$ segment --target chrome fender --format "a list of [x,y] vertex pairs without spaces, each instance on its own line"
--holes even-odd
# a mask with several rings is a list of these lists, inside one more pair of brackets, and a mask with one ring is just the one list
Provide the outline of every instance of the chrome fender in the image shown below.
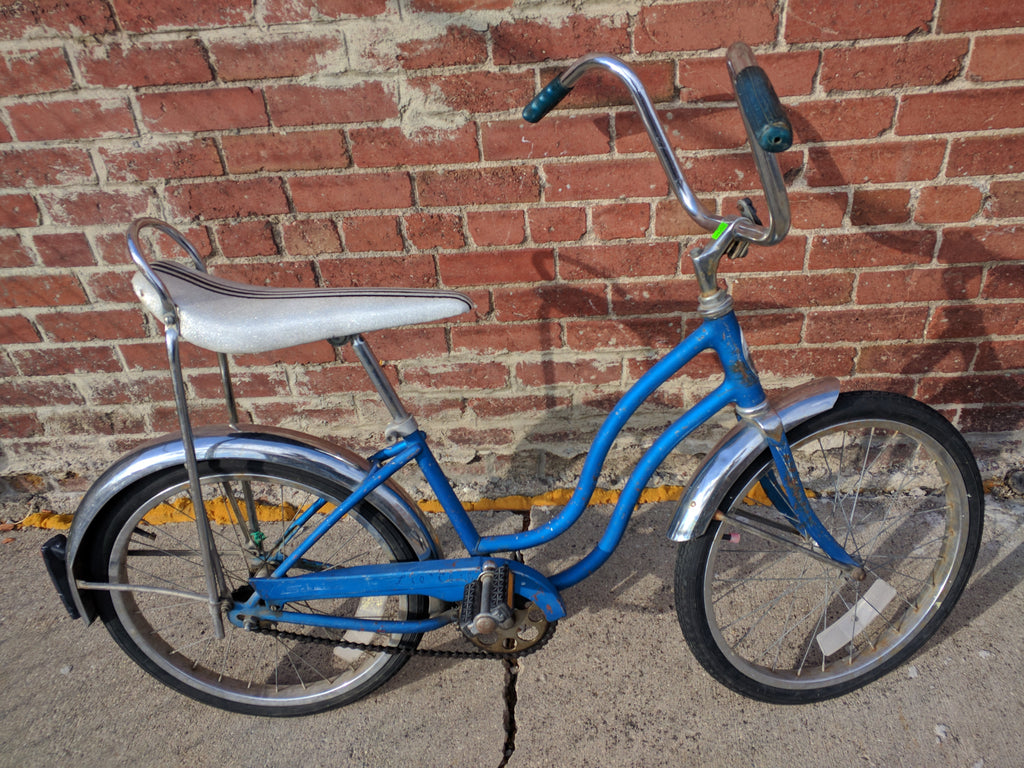
[[[754,460],[768,447],[760,430],[753,422],[741,421],[717,443],[697,469],[680,502],[670,527],[669,538],[675,541],[687,541],[705,534],[713,516],[729,489]],[[814,416],[833,408],[839,394],[839,381],[833,378],[824,378],[798,386],[771,400],[771,404],[776,411],[786,431]]]
[[[272,427],[244,425],[235,426],[221,425],[195,429],[194,442],[198,461],[226,458],[275,462],[320,475],[347,488],[355,488],[369,471],[369,464],[356,454],[332,443],[293,431]],[[96,618],[97,613],[91,594],[77,589],[76,580],[87,578],[84,551],[97,523],[104,519],[109,506],[122,491],[157,472],[185,465],[184,445],[180,435],[170,435],[142,445],[116,462],[89,489],[75,513],[68,536],[66,560],[73,601],[88,625]],[[442,549],[429,523],[414,501],[396,484],[387,482],[369,494],[368,500],[380,509],[412,545],[418,558],[424,560],[443,557]]]

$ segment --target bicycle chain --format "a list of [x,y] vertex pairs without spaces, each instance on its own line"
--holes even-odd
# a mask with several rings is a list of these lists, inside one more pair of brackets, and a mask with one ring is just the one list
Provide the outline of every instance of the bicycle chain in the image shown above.
[[247,631],[302,642],[313,642],[319,644],[371,652],[381,652],[393,655],[424,656],[439,658],[518,659],[534,653],[546,645],[554,633],[558,621],[553,621],[548,623],[543,635],[534,643],[521,651],[513,653],[500,653],[485,651],[460,651],[435,649],[405,648],[398,646],[384,646],[326,637],[258,626],[246,627]]

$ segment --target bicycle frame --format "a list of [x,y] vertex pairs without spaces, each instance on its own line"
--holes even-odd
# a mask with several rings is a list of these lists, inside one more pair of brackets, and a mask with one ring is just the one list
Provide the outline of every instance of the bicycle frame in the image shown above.
[[[450,602],[459,601],[465,583],[475,578],[486,559],[507,563],[516,575],[518,591],[540,607],[549,621],[565,615],[557,593],[584,580],[606,562],[621,540],[642,491],[657,468],[686,437],[728,405],[735,405],[742,419],[771,410],[750,359],[731,301],[705,314],[699,326],[645,374],[620,399],[598,431],[586,459],[578,485],[564,509],[541,528],[512,534],[481,536],[430,449],[425,433],[416,428],[370,458],[370,471],[348,499],[329,513],[294,551],[278,565],[270,577],[250,580],[256,592],[246,605],[229,613],[238,624],[250,618],[310,624],[310,614],[284,612],[283,605],[296,600],[411,594],[423,594]],[[413,462],[419,466],[470,557],[409,564],[397,563],[334,570],[283,578],[325,532],[397,471]],[[725,376],[719,385],[670,425],[643,455],[626,482],[603,534],[588,555],[558,573],[546,578],[514,560],[496,557],[497,553],[522,551],[549,543],[570,529],[581,517],[595,490],[602,467],[613,443],[635,412],[653,393],[703,351],[715,351]],[[787,510],[796,530],[814,540],[829,557],[852,568],[857,565],[819,523],[807,504],[782,431],[776,435],[765,433],[775,460],[777,480],[767,490],[781,509]],[[443,615],[416,622],[390,621],[318,616],[313,620],[318,626],[381,632],[420,632],[441,627],[453,619]],[[360,358],[393,415],[410,420],[386,378],[379,375],[379,365],[360,339]],[[293,525],[302,526],[313,516],[311,512],[299,516]]]

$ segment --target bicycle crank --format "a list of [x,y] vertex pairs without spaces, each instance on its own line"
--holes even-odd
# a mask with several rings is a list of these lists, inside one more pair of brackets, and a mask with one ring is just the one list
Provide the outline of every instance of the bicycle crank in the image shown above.
[[540,608],[522,598],[516,599],[513,588],[513,574],[508,565],[497,566],[494,562],[487,560],[479,577],[466,584],[459,619],[459,626],[465,636],[478,647],[495,654],[518,654],[530,648],[546,637],[549,623]]

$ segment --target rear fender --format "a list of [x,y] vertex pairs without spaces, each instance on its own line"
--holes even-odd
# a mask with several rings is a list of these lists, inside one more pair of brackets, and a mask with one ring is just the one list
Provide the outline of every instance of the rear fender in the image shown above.
[[[194,438],[197,460],[234,459],[275,462],[320,475],[346,488],[355,488],[369,471],[368,463],[353,452],[328,442],[299,433],[272,427],[243,425],[223,426],[196,428]],[[145,444],[118,460],[89,489],[74,515],[66,547],[66,562],[72,601],[88,625],[97,617],[94,599],[88,590],[79,591],[75,579],[88,579],[96,576],[87,572],[86,550],[101,521],[105,520],[119,494],[138,482],[166,469],[185,466],[185,453],[181,435],[171,435]],[[387,482],[369,494],[368,501],[380,509],[412,546],[419,560],[443,558],[442,549],[428,521],[418,507],[396,483]]]
[[[741,421],[710,451],[696,472],[678,506],[669,531],[669,538],[675,541],[688,541],[704,534],[729,489],[757,457],[769,446],[757,425],[749,421]],[[794,388],[770,401],[787,432],[800,423],[833,407],[839,395],[839,382],[833,378],[823,378]]]

